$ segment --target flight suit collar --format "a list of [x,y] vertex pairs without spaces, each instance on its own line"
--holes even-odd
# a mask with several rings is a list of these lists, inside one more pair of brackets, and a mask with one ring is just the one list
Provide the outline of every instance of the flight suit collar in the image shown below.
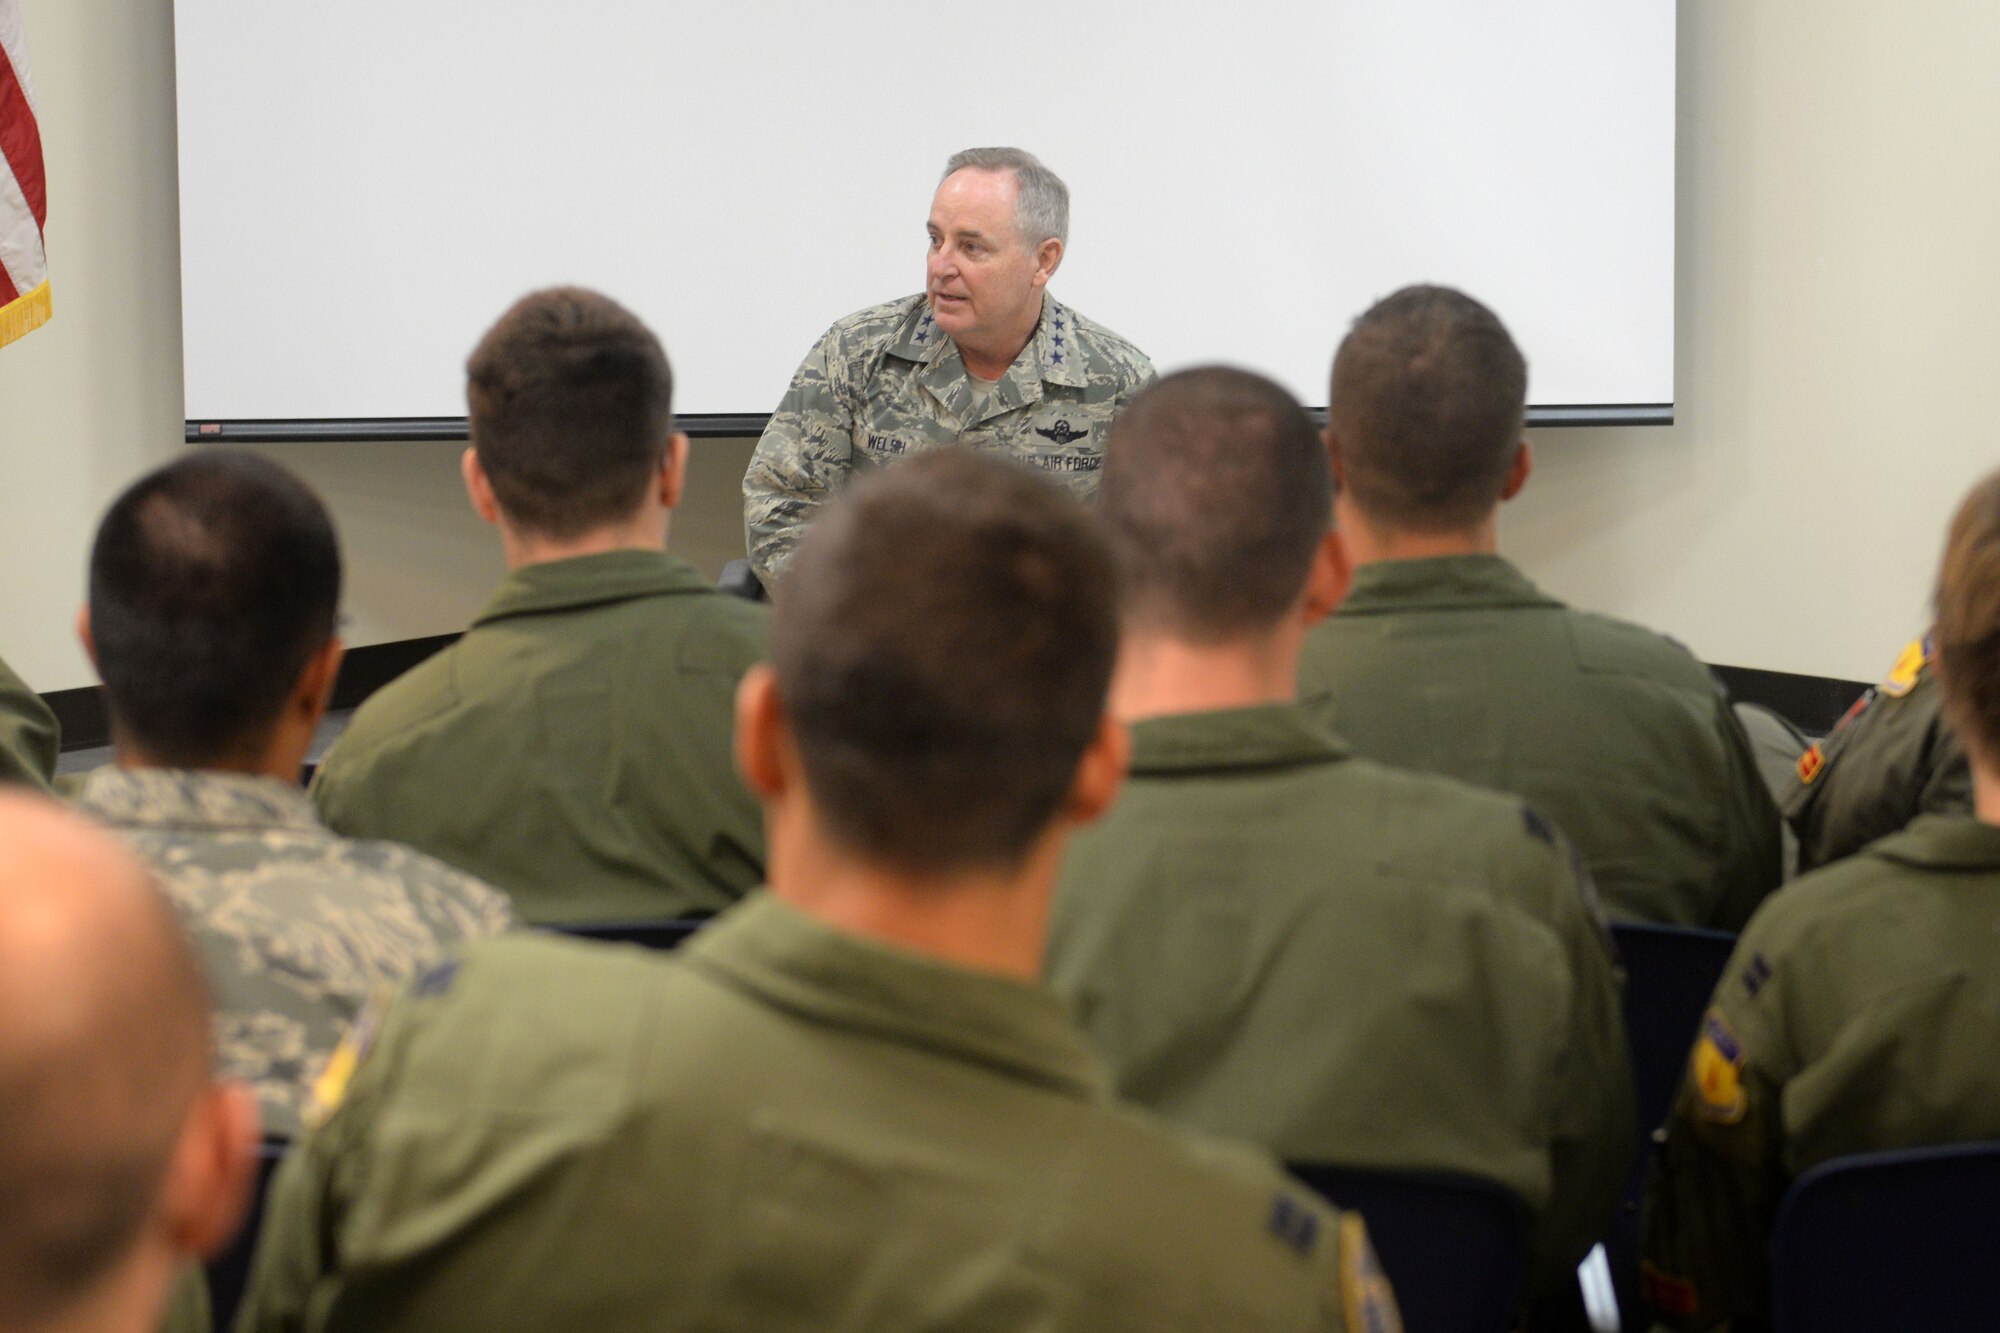
[[474,627],[510,617],[574,609],[652,596],[713,591],[692,564],[660,551],[620,550],[524,566],[509,572],[487,605],[472,622]]
[[1445,610],[1520,607],[1559,607],[1563,604],[1542,592],[1512,564],[1496,554],[1473,554],[1372,562],[1356,568],[1350,592],[1338,611],[1340,615],[1380,614],[1413,610]]
[[1905,829],[1874,844],[1863,853],[1918,868],[1945,871],[2000,871],[2000,828],[1970,817],[1927,814],[1914,819]]
[[1133,747],[1130,768],[1133,776],[1165,776],[1331,763],[1348,757],[1349,749],[1314,716],[1316,701],[1304,703],[1281,703],[1153,717],[1136,722],[1130,727]]
[[92,814],[119,825],[195,831],[325,831],[304,789],[274,778],[232,773],[176,769],[126,769],[108,766],[90,772],[77,799]]
[[763,890],[742,901],[684,946],[681,956],[694,966],[716,973],[773,1005],[820,1024],[849,1028],[1003,1072],[1083,1100],[1108,1100],[1109,1080],[1058,998],[1039,986],[967,969],[828,926]]
[[1034,334],[998,384],[996,390],[975,419],[970,377],[954,341],[936,327],[927,299],[919,295],[889,349],[889,354],[919,364],[918,383],[963,425],[975,424],[1041,401],[1044,382],[1080,389],[1089,385],[1082,355],[1076,350],[1074,314],[1044,292],[1041,316]]

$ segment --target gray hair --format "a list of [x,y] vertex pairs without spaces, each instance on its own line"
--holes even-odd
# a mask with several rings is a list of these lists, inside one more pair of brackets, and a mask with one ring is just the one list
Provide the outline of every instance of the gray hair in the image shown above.
[[1051,238],[1066,243],[1070,194],[1064,182],[1031,153],[1014,147],[988,147],[963,150],[950,156],[939,182],[960,170],[1012,171],[1017,184],[1016,225],[1026,243],[1032,248]]

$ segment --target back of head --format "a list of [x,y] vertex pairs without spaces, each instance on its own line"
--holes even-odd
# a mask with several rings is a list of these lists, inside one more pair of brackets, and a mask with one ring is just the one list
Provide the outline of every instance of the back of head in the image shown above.
[[89,573],[90,628],[97,662],[120,735],[159,762],[198,768],[260,736],[274,722],[307,663],[334,635],[341,582],[340,556],[330,518],[314,494],[282,467],[256,455],[214,449],[188,455],[142,478],[115,500],[97,532]]
[[130,1257],[155,1213],[184,1123],[209,1078],[207,1007],[201,974],[170,908],[130,853],[109,836],[49,801],[0,792],[0,1125],[0,1328],[17,1329],[60,1324],[68,1311],[94,1299]]
[[986,147],[963,150],[950,156],[940,179],[947,179],[959,170],[1006,171],[1013,174],[1016,186],[1015,219],[1022,243],[1031,249],[1052,238],[1066,243],[1069,212],[1069,192],[1065,182],[1031,153],[1016,147]]
[[1115,580],[1111,552],[1082,507],[1024,468],[954,449],[933,453],[854,485],[816,521],[801,544],[774,619],[772,659],[810,794],[829,834],[851,853],[888,867],[919,874],[1017,865],[1058,810],[1101,719],[1116,649]]
[[1121,412],[1108,441],[1098,500],[1119,557],[1127,622],[1161,630],[1192,642],[1213,643],[1268,632],[1298,602],[1317,546],[1328,529],[1332,490],[1326,450],[1298,401],[1274,382],[1246,371],[1215,366],[1168,375],[1142,392]]
[[1946,712],[1961,739],[1988,766],[2000,765],[2000,471],[1979,481],[1963,500],[1950,526],[1935,590],[1935,642]]
[[467,364],[471,441],[504,515],[517,527],[547,539],[566,540],[631,517],[641,504],[672,433],[671,371],[659,340],[636,316],[602,294],[579,288],[557,288],[532,293],[512,306],[478,343]]
[[1328,427],[1343,462],[1342,483],[1361,512],[1388,529],[1439,534],[1475,527],[1499,502],[1525,421],[1527,365],[1504,325],[1486,306],[1456,290],[1433,286],[1411,286],[1388,296],[1359,316],[1334,357]]

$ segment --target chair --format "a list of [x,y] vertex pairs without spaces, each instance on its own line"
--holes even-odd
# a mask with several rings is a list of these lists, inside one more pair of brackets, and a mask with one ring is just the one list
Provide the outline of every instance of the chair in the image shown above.
[[705,916],[675,919],[553,925],[545,928],[553,933],[603,942],[635,944],[649,949],[670,951],[678,947],[709,921]]
[[717,584],[718,590],[753,601],[768,601],[766,589],[746,558],[727,561],[722,568]]
[[1524,1206],[1512,1191],[1481,1178],[1444,1173],[1390,1171],[1295,1163],[1288,1168],[1295,1177],[1337,1205],[1361,1213],[1384,1272],[1393,1285],[1407,1333],[1502,1333],[1510,1327],[1525,1286],[1527,1256],[1527,1218]]
[[2000,1287],[1993,1282],[1992,1263],[2000,1244],[2000,1143],[1985,1142],[1883,1152],[1833,1159],[1812,1167],[1795,1181],[1780,1204],[1771,1246],[1774,1333],[1845,1333],[1849,1330],[1918,1329],[1933,1333],[2000,1328]]
[[231,1244],[205,1266],[214,1328],[221,1333],[233,1328],[238,1308],[246,1291],[271,1179],[289,1146],[288,1141],[268,1139],[259,1144],[253,1190],[243,1222]]
[[1649,1319],[1640,1313],[1638,1269],[1639,1227],[1646,1178],[1653,1150],[1650,1132],[1664,1122],[1672,1106],[1703,1015],[1725,971],[1737,937],[1720,931],[1618,922],[1610,927],[1627,972],[1622,1006],[1633,1063],[1642,1138],[1604,1244],[1626,1328],[1646,1328]]

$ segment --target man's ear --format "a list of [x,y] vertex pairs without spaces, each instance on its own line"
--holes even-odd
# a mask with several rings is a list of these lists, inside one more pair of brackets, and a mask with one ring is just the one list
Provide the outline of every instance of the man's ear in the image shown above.
[[1351,588],[1353,567],[1344,542],[1338,530],[1330,529],[1322,538],[1314,554],[1308,573],[1302,607],[1304,622],[1309,628],[1337,609]]
[[683,493],[690,446],[688,437],[684,433],[676,432],[669,437],[663,452],[659,480],[658,498],[663,508],[671,510],[677,508]]
[[1055,273],[1064,255],[1064,243],[1059,239],[1051,237],[1041,242],[1035,249],[1036,268],[1032,284],[1037,287],[1044,287]]
[[790,782],[784,756],[790,737],[774,671],[765,663],[753,665],[738,684],[735,705],[735,755],[738,768],[751,792],[761,800],[770,801],[784,794]]
[[294,706],[309,709],[316,723],[329,707],[344,655],[344,643],[336,634],[309,658],[294,691]]
[[173,1152],[162,1189],[161,1218],[174,1253],[184,1258],[207,1259],[220,1252],[234,1237],[244,1217],[254,1181],[260,1120],[256,1097],[247,1085],[232,1082],[206,1085],[190,1109]]
[[94,669],[102,676],[98,664],[89,608],[86,604],[77,613],[75,628],[80,642]]
[[1106,711],[1079,761],[1073,782],[1060,814],[1072,825],[1084,825],[1096,821],[1109,809],[1125,779],[1130,760],[1130,738],[1127,727]]
[[1519,442],[1515,455],[1508,470],[1501,494],[1502,501],[1512,500],[1524,488],[1532,471],[1532,449],[1525,439]]
[[481,519],[490,524],[497,524],[500,512],[497,500],[490,482],[479,461],[474,447],[468,446],[461,455],[461,476],[472,508]]

